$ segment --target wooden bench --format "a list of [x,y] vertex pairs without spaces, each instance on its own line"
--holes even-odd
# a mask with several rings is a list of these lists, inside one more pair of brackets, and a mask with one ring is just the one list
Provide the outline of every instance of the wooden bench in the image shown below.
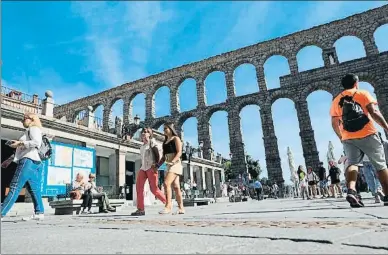
[[[54,209],[55,209],[55,215],[70,215],[79,214],[82,208],[81,207],[83,200],[61,200],[59,201],[52,201],[48,204]],[[110,199],[109,201],[111,206],[117,209],[115,210],[117,211],[125,204],[125,200],[117,199]],[[93,199],[92,203],[92,207],[97,207],[99,208],[99,212],[102,212],[102,207],[101,202],[97,199]]]
[[207,198],[195,198],[191,199],[183,199],[183,203],[185,207],[188,206],[188,207],[191,206],[200,206],[207,205],[209,204],[211,199]]

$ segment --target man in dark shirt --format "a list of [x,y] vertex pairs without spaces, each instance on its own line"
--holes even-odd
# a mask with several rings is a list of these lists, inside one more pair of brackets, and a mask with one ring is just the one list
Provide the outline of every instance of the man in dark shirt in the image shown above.
[[323,198],[329,197],[329,192],[327,182],[326,174],[326,170],[323,165],[323,162],[320,162],[318,170],[319,177],[320,181],[319,186],[320,184],[320,190]]
[[340,178],[341,170],[337,167],[336,167],[334,162],[330,160],[329,165],[330,167],[328,179],[330,176],[331,182],[330,188],[332,191],[333,197],[336,197],[336,189],[337,189],[340,195],[340,197],[343,197],[342,190],[340,183]]

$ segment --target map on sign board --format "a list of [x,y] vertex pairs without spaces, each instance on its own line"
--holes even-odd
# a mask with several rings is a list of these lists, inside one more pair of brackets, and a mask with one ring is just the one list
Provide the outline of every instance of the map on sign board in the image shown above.
[[65,185],[69,183],[71,183],[71,169],[69,168],[58,167],[52,166],[48,166],[47,175],[47,185]]
[[83,150],[75,148],[74,149],[73,155],[74,161],[74,166],[80,167],[91,168],[93,167],[93,152],[88,150]]
[[54,151],[55,158],[54,163],[56,166],[71,167],[72,167],[72,156],[73,148],[59,145],[55,145],[54,148],[55,153]]

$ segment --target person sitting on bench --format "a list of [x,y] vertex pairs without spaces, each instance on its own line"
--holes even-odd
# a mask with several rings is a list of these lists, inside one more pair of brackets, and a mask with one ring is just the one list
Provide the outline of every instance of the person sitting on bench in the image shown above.
[[[85,190],[85,186],[84,177],[81,173],[78,173],[75,180],[73,181],[72,186],[72,191],[70,191],[70,195],[71,199],[80,200],[78,199],[83,199],[83,201],[81,207],[83,208],[82,213],[90,213],[91,201],[92,201],[89,190]],[[90,204],[90,206],[88,212],[85,212],[86,207]]]
[[95,181],[95,175],[93,174],[89,174],[89,182],[86,188],[90,193],[91,197],[88,207],[91,208],[92,199],[98,199],[101,201],[102,205],[102,211],[106,213],[109,211],[114,212],[115,210],[115,208],[110,205],[108,196],[107,195],[105,192],[99,192],[97,189]]

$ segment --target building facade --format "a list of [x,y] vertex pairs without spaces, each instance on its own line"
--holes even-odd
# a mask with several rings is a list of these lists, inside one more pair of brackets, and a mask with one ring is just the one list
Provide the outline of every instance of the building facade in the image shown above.
[[[18,139],[22,134],[24,129],[21,121],[25,112],[33,112],[38,114],[42,122],[43,128],[43,132],[53,141],[65,144],[69,144],[81,147],[87,147],[95,150],[96,159],[97,185],[102,186],[106,190],[114,197],[118,196],[120,186],[126,184],[130,186],[135,183],[134,174],[140,167],[140,148],[141,142],[136,139],[124,139],[112,132],[106,132],[99,127],[96,119],[91,114],[79,119],[78,121],[70,122],[63,119],[58,119],[53,116],[54,102],[53,95],[50,91],[46,92],[45,98],[41,101],[37,95],[29,96],[17,90],[2,87],[1,96],[1,119],[2,161],[13,153],[11,149],[5,145],[5,141]],[[224,178],[224,173],[221,163],[214,160],[209,160],[194,156],[191,159],[191,164],[184,163],[184,175],[182,180],[188,180],[190,176],[198,181],[198,187],[202,190],[211,185],[215,185],[219,187]],[[8,191],[10,182],[16,167],[2,171],[2,199]],[[163,140],[163,135],[157,132],[157,141],[161,144]],[[26,192],[23,190],[22,195]]]

